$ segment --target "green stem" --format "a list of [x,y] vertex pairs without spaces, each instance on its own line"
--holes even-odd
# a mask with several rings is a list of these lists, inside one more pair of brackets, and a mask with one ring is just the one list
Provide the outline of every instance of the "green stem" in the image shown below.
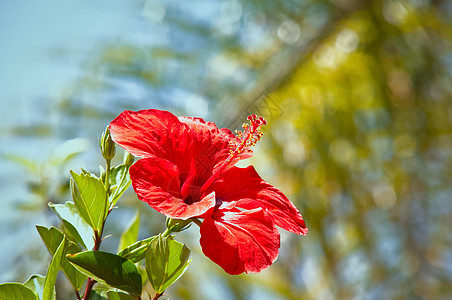
[[106,200],[108,201],[110,190],[110,184],[109,180],[110,172],[110,164],[111,160],[110,159],[106,159],[106,165],[105,182],[105,187],[107,194],[107,198]]
[[200,227],[202,223],[202,221],[196,218],[192,218],[194,219],[191,219],[194,223]]
[[172,232],[170,228],[168,228],[162,233],[162,237],[166,237],[170,235]]

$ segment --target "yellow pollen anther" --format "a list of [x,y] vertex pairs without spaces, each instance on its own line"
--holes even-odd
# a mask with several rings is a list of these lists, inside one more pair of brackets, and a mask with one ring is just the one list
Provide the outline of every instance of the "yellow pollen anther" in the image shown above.
[[247,117],[250,123],[243,123],[242,125],[243,131],[235,130],[237,140],[230,142],[229,146],[229,150],[231,157],[233,157],[243,152],[243,151],[247,152],[251,152],[251,147],[256,145],[256,144],[261,138],[263,134],[260,130],[262,125],[267,124],[267,121],[262,117],[258,117],[254,114]]

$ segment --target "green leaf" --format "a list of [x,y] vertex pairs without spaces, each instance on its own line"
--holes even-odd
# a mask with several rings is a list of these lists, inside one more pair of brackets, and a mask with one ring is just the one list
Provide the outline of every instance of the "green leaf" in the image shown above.
[[72,176],[71,185],[72,194],[74,202],[82,218],[96,231],[100,230],[106,217],[108,208],[107,201],[107,194],[104,185],[100,179],[83,171],[80,175],[72,171],[71,172]]
[[118,252],[118,255],[128,259],[135,263],[139,262],[140,261],[145,258],[146,251],[148,247],[150,242],[154,240],[158,236],[154,236],[143,240],[135,242],[135,243],[122,250]]
[[136,242],[138,236],[138,232],[140,223],[140,217],[138,209],[134,217],[128,225],[126,229],[122,234],[120,238],[118,249],[118,251],[123,249]]
[[89,300],[106,300],[108,299],[97,292],[98,291],[92,290],[91,294],[90,295]]
[[94,246],[94,233],[90,226],[82,219],[78,211],[73,202],[66,202],[64,205],[58,204],[49,203],[49,205],[52,209],[62,221],[65,227],[67,236],[73,241],[79,244],[86,249],[92,249]]
[[54,227],[52,227],[48,228],[40,225],[36,225],[36,227],[41,238],[50,252],[52,256],[53,256],[59,245],[60,245],[64,235],[59,230]]
[[[75,290],[79,290],[81,288],[87,277],[72,266],[72,264],[67,260],[66,255],[81,252],[81,248],[76,244],[68,240],[65,241],[63,259],[61,263],[64,272],[71,284]],[[36,227],[40,235],[51,255],[54,255],[59,245],[63,239],[64,235],[63,233],[54,227],[47,228],[42,226],[37,225]]]
[[122,292],[116,291],[108,291],[107,294],[109,300],[136,300],[136,298],[128,294]]
[[123,175],[126,170],[125,166],[122,163],[121,165],[115,166],[110,168],[110,173],[109,177],[110,183],[110,188],[113,188],[119,184]]
[[107,285],[102,284],[98,282],[93,287],[92,292],[94,292],[105,299],[107,298],[107,292],[111,290],[115,290],[116,291],[117,289]]
[[18,283],[3,283],[5,284],[0,284],[0,299],[11,300],[37,300],[39,299],[37,295],[33,290],[26,286],[22,284]]
[[127,189],[131,183],[128,166],[127,168],[124,164],[118,166],[110,168],[110,190],[113,191],[110,201],[111,202],[110,207],[114,206],[122,195]]
[[85,249],[92,249],[94,246],[94,239],[93,237],[94,233],[89,225],[85,222],[83,221],[86,226],[86,231],[81,233],[82,234],[78,233],[84,229],[80,227],[78,227],[78,229],[71,223],[64,219],[62,219],[64,234],[73,242],[78,244]]
[[[33,275],[23,284],[33,290],[38,296],[39,299],[43,299],[42,298],[45,282],[45,277],[41,275]],[[52,300],[54,300],[56,299],[55,292],[53,294]]]
[[125,291],[137,296],[141,295],[142,285],[141,276],[137,268],[133,262],[127,259],[115,254],[99,251],[88,251],[72,255],[68,255],[69,260],[79,271],[103,284],[105,284]]
[[42,300],[52,300],[55,296],[55,285],[58,272],[60,268],[64,252],[64,247],[66,240],[63,236],[63,239],[57,249],[54,255],[47,272],[43,291]]
[[148,280],[148,279],[145,266],[140,264],[137,264],[137,267],[142,277],[142,285],[144,286]]
[[165,290],[179,278],[181,277],[188,267],[191,262],[190,255],[190,250],[183,244],[176,241],[171,236],[163,237],[161,234],[151,242],[146,253],[146,269],[150,283],[157,293],[161,293]]

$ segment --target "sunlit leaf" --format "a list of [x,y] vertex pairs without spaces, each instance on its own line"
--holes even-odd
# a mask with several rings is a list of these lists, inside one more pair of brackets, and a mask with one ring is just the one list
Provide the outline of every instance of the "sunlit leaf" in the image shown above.
[[[33,290],[38,296],[39,299],[42,299],[45,282],[45,277],[41,275],[33,275],[23,284]],[[57,299],[56,298],[55,292],[54,294],[53,292],[52,299],[53,300]]]
[[148,280],[148,277],[146,271],[145,265],[137,264],[137,267],[142,277],[142,285],[144,286]]
[[112,188],[118,185],[121,181],[121,179],[126,171],[126,169],[124,165],[122,163],[121,165],[115,166],[110,168],[110,173],[109,177],[110,183],[110,187]]
[[172,236],[164,237],[160,235],[151,242],[146,253],[146,269],[150,283],[157,293],[161,293],[165,290],[179,278],[181,277],[188,267],[191,262],[190,255],[190,250],[183,244],[174,240]]
[[107,298],[107,292],[111,290],[115,290],[116,291],[117,289],[110,286],[106,285],[103,284],[98,282],[98,283],[93,286],[92,292],[94,292],[98,295],[104,298],[104,299]]
[[78,211],[73,202],[66,202],[64,205],[58,204],[49,203],[49,205],[52,209],[62,221],[67,231],[68,237],[73,241],[78,243],[86,249],[92,249],[94,246],[94,233],[90,226],[82,219]]
[[129,169],[124,165],[119,165],[111,168],[110,173],[110,188],[113,192],[110,201],[111,202],[110,207],[114,206],[125,191],[130,185],[131,183],[129,172],[128,173]]
[[[81,288],[87,277],[76,269],[73,266],[66,258],[66,254],[73,254],[81,252],[81,248],[76,244],[66,239],[66,242],[64,248],[64,252],[63,259],[61,264],[64,272],[67,277],[75,290],[79,290]],[[56,251],[64,236],[62,232],[57,229],[53,227],[48,228],[41,226],[37,225],[36,227],[41,237],[50,253],[54,255]]]
[[39,225],[35,225],[41,238],[50,252],[52,257],[60,244],[64,236],[63,233],[54,227],[47,228],[47,227]]
[[64,247],[66,240],[63,236],[63,239],[54,254],[46,275],[45,280],[43,291],[42,300],[52,300],[55,296],[55,285],[57,277],[58,272],[60,268],[64,252]]
[[22,284],[18,283],[3,283],[5,284],[0,284],[0,299],[9,300],[37,300],[39,299],[37,295],[33,290],[26,286]]
[[154,236],[143,240],[138,241],[122,250],[118,252],[118,255],[128,259],[135,263],[140,261],[145,258],[146,251],[148,247],[150,242],[154,240],[158,236]]
[[128,225],[124,232],[122,234],[120,238],[118,249],[118,251],[123,249],[136,242],[138,236],[138,232],[140,223],[140,216],[139,211],[137,211],[134,217]]
[[[93,238],[89,239],[88,238],[92,236],[87,234],[93,233],[90,227],[85,223],[87,227],[86,236],[85,234],[83,238],[79,233],[80,227],[78,231],[75,226],[70,223],[66,220],[62,219],[64,220],[61,220],[63,225],[64,225],[64,232],[67,237],[72,241],[79,244],[80,245],[84,248],[87,249],[91,248],[94,246],[94,242]],[[90,242],[92,239],[93,241],[92,246]],[[88,246],[85,245],[87,244]]]
[[72,171],[71,172],[73,179],[71,182],[71,187],[73,199],[76,206],[79,211],[82,218],[96,231],[100,229],[106,217],[106,213],[108,208],[106,195],[107,195],[104,185],[100,179],[83,171],[80,175]]
[[135,264],[129,260],[118,255],[100,251],[88,251],[76,254],[67,256],[69,260],[78,270],[101,283],[117,288],[135,295],[141,295],[142,285],[142,278]]

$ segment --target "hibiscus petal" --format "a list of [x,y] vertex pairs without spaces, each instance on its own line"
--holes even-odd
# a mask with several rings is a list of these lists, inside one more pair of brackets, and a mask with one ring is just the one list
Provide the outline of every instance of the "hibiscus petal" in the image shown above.
[[[205,122],[202,118],[186,117],[178,117],[181,122],[186,124],[190,127],[194,141],[193,148],[194,157],[197,164],[197,174],[208,174],[209,177],[229,156],[229,144],[233,141],[238,141],[235,135],[227,128],[219,128],[212,122]],[[230,164],[232,166],[239,160],[249,158],[253,154],[245,151],[234,159]]]
[[[269,213],[276,225],[286,230],[293,232],[297,234],[306,235],[308,230],[300,213],[288,198],[278,189],[264,181],[257,173],[253,166],[244,168],[233,167],[222,175],[209,189],[209,191],[215,191],[217,198],[222,201],[229,202],[239,201],[241,199],[250,199],[254,200]],[[254,205],[250,206],[243,202],[242,208],[254,208]]]
[[280,239],[278,231],[271,219],[262,208],[245,211],[225,211],[215,208],[210,217],[205,218],[200,229],[201,236],[200,243],[204,254],[221,267],[228,273],[232,275],[240,274],[244,272],[249,273],[259,272],[272,264],[277,258],[280,245]]
[[178,118],[169,112],[160,110],[150,109],[149,110],[133,111],[125,111],[122,113],[110,123],[110,130],[113,141],[135,156],[142,157],[146,157],[155,156],[160,158],[164,158],[178,165],[181,172],[185,171],[188,167],[189,160],[186,158],[191,156],[190,147],[191,149],[191,137],[188,126],[180,122]]
[[132,185],[139,199],[147,203],[156,210],[165,215],[172,218],[185,219],[198,216],[203,214],[215,205],[215,194],[211,193],[199,201],[191,204],[187,204],[181,199],[180,192],[179,170],[177,166],[169,161],[164,159],[154,158],[144,158],[139,160],[130,167],[130,174],[132,181]]

